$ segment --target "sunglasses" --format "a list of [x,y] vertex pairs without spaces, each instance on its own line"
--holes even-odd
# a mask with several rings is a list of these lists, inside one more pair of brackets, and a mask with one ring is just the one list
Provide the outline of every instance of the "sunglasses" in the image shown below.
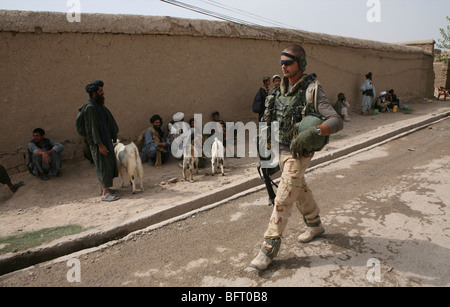
[[280,66],[286,65],[284,66],[289,66],[295,63],[295,60],[280,60]]

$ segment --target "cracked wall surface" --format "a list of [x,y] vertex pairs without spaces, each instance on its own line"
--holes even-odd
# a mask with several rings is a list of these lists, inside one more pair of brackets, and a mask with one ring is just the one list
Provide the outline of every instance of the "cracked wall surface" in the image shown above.
[[68,22],[64,13],[7,11],[0,11],[0,103],[2,110],[0,129],[4,132],[0,142],[0,163],[13,173],[25,170],[23,154],[35,128],[40,127],[47,131],[47,136],[65,144],[65,159],[78,159],[82,157],[82,138],[77,135],[74,124],[78,109],[86,100],[85,84],[100,78],[105,82],[106,104],[115,116],[120,129],[119,139],[131,142],[149,123],[149,118],[156,113],[161,114],[166,125],[177,111],[184,112],[186,122],[196,114],[203,114],[203,125],[211,120],[211,111],[219,110],[224,121],[253,121],[257,118],[251,110],[251,104],[264,76],[281,74],[278,60],[282,49],[292,42],[302,44],[307,52],[308,72],[316,73],[329,99],[334,102],[339,92],[344,92],[351,103],[353,112],[359,112],[361,95],[359,89],[367,72],[372,71],[377,91],[393,88],[404,100],[432,96],[434,79],[432,54],[420,49],[406,46],[278,28],[250,27],[222,22],[146,16],[83,14],[80,22]]

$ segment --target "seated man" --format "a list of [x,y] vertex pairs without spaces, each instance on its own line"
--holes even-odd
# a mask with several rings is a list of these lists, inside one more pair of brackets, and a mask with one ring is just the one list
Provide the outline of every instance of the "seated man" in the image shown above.
[[64,154],[63,151],[63,145],[45,137],[45,131],[40,128],[33,129],[33,138],[28,145],[29,160],[28,167],[29,171],[35,176],[39,176],[43,180],[48,180],[50,176],[55,176],[53,175],[61,176],[62,159]]
[[150,159],[150,165],[160,166],[166,162],[170,156],[171,144],[164,134],[162,126],[162,119],[159,115],[155,114],[150,119],[151,126],[147,128],[144,133],[144,139],[141,157],[142,163]]
[[386,100],[388,103],[387,107],[392,109],[395,105],[398,107],[400,107],[400,101],[395,94],[393,89],[389,90],[386,96]]
[[340,116],[347,122],[351,120],[348,114],[348,109],[350,108],[350,104],[347,101],[344,93],[339,93],[338,95],[338,99],[333,106],[333,107]]
[[387,107],[388,103],[386,100],[386,91],[382,91],[384,92],[381,92],[379,97],[378,97],[376,101],[375,108],[379,110],[381,112],[385,112],[387,111]]
[[5,184],[7,184],[11,192],[15,193],[18,189],[19,188],[24,185],[23,181],[21,181],[15,184],[12,184],[11,180],[5,168],[1,165],[0,166],[0,183]]

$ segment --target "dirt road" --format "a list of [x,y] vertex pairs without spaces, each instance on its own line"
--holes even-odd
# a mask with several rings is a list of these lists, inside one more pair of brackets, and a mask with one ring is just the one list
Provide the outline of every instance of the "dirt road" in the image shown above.
[[450,136],[450,120],[445,120],[426,129],[378,147],[337,161],[325,167],[311,169],[307,174],[307,180],[322,209],[321,216],[327,230],[324,236],[308,244],[299,244],[296,239],[304,227],[301,217],[295,209],[286,230],[278,259],[265,271],[259,272],[247,266],[257,252],[272,209],[265,205],[266,191],[254,193],[157,229],[144,231],[90,252],[81,252],[16,273],[0,277],[0,286],[239,286],[450,286],[450,272],[448,261],[450,254],[450,196],[448,188],[450,181],[450,143],[446,141]]
[[[12,194],[6,185],[0,186],[0,236],[14,235],[39,230],[45,228],[74,224],[100,231],[146,215],[157,208],[180,202],[200,194],[228,187],[232,183],[248,180],[252,176],[257,176],[256,170],[257,158],[247,158],[235,159],[231,158],[226,160],[225,169],[225,177],[217,176],[210,176],[209,164],[200,173],[193,184],[181,181],[181,170],[178,166],[179,160],[171,159],[167,165],[157,168],[144,163],[144,185],[145,191],[132,194],[129,187],[122,189],[118,178],[114,180],[114,189],[118,189],[121,200],[111,203],[105,203],[100,200],[99,185],[94,167],[85,160],[81,161],[65,161],[63,168],[63,176],[44,181],[32,176],[27,172],[12,175],[13,182],[24,181],[25,185],[17,193]],[[339,143],[344,143],[349,139],[403,121],[408,121],[426,114],[439,114],[442,108],[448,110],[450,102],[435,100],[431,103],[424,103],[420,101],[408,104],[413,111],[411,114],[395,113],[384,113],[372,116],[362,116],[351,113],[352,121],[345,123],[344,129],[332,137],[330,144],[325,147],[324,152],[340,146]],[[171,179],[175,179],[176,183],[170,183]]]

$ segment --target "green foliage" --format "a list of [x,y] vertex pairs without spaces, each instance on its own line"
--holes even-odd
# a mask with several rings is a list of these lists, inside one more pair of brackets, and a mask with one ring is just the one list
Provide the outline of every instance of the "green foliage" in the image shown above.
[[442,28],[439,29],[442,38],[438,39],[438,43],[437,45],[438,47],[443,49],[441,54],[437,57],[439,61],[444,61],[448,62],[450,58],[450,18],[447,16],[446,18],[449,25],[447,25],[446,29]]
[[55,239],[68,235],[76,234],[86,230],[86,229],[78,225],[68,225],[64,226],[42,229],[37,231],[31,232],[27,232],[16,235],[5,237],[0,237],[0,254],[4,254],[10,252],[16,252],[26,250],[30,248],[34,247],[46,242],[49,242]]

